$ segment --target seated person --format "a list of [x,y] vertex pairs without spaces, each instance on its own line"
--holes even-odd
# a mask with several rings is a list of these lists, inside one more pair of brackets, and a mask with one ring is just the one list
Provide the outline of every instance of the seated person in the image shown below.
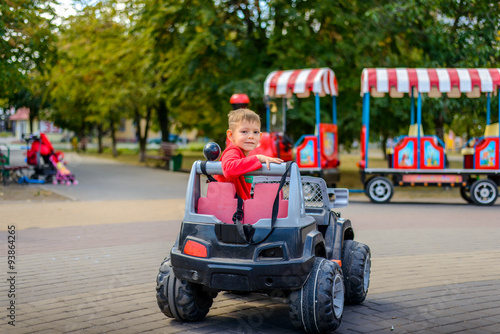
[[283,163],[282,159],[260,155],[249,156],[249,153],[257,147],[261,138],[260,125],[261,127],[260,117],[254,112],[248,109],[238,109],[230,112],[228,118],[229,128],[226,133],[230,143],[223,152],[220,160],[222,165],[223,175],[216,175],[215,178],[220,182],[231,182],[235,184],[237,194],[244,200],[249,199],[251,190],[252,177],[244,176],[244,174],[262,168],[262,163],[266,163],[268,170],[270,167],[270,163]]

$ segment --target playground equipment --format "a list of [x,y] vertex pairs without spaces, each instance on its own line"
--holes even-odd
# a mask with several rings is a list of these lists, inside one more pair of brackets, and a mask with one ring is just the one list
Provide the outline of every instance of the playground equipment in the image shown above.
[[[408,68],[365,68],[361,76],[361,95],[363,99],[363,120],[361,134],[361,159],[358,164],[360,168],[362,181],[365,186],[365,192],[372,202],[381,203],[388,202],[394,193],[394,186],[458,186],[462,197],[467,201],[479,205],[493,205],[498,196],[498,187],[500,183],[500,138],[498,128],[498,123],[490,124],[491,94],[497,94],[500,83],[500,69],[488,69],[422,68],[418,69]],[[437,98],[446,93],[449,98],[459,98],[463,92],[470,98],[478,98],[485,92],[487,100],[487,121],[485,135],[477,140],[471,149],[463,150],[464,164],[463,169],[450,169],[446,164],[444,145],[437,137],[424,135],[422,124],[422,93]],[[408,136],[401,136],[388,156],[389,168],[369,168],[368,152],[370,115],[370,97],[383,97],[386,92],[393,98],[399,98],[407,94],[411,97],[411,123]],[[417,100],[415,122],[415,96]]]
[[245,94],[233,94],[230,99],[230,103],[232,106],[233,110],[235,110],[241,108],[247,108],[250,102],[249,97]]
[[[286,135],[286,100],[294,95],[298,98],[308,98],[312,92],[315,98],[315,133],[302,136],[293,146],[295,151],[295,160],[302,174],[309,174],[323,178],[329,186],[334,186],[339,180],[340,175],[337,167],[340,163],[338,153],[338,138],[336,98],[338,94],[338,84],[333,70],[329,68],[316,68],[314,69],[305,69],[278,71],[271,72],[267,77],[264,84],[264,89],[266,101],[266,121],[267,126],[266,133],[263,133],[261,141],[262,151],[253,150],[252,154],[266,154],[265,148],[272,145],[267,144],[277,138],[283,138],[281,142],[285,148],[277,150],[283,160],[288,161],[293,160],[291,149],[285,158],[282,153],[288,144],[291,148],[291,142]],[[283,128],[281,133],[271,133],[270,125],[271,105],[270,100],[276,98],[283,98]],[[320,98],[330,94],[332,98],[332,123],[321,123],[320,110]],[[274,153],[273,156],[281,157]]]

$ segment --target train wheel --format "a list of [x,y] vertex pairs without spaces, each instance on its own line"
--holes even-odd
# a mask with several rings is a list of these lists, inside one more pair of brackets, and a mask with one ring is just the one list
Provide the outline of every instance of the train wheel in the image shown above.
[[365,191],[366,195],[369,197],[372,202],[377,203],[385,203],[389,202],[393,195],[394,191],[393,186],[391,182],[387,177],[378,176],[369,180],[366,186]]

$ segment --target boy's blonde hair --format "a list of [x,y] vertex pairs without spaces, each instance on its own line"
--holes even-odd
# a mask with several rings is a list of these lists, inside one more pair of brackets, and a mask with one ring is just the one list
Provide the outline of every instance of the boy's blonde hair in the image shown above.
[[234,129],[237,125],[238,124],[245,120],[251,123],[255,122],[256,123],[261,124],[260,117],[260,116],[253,111],[249,109],[244,108],[240,108],[232,111],[228,114],[228,117],[229,129],[234,130]]

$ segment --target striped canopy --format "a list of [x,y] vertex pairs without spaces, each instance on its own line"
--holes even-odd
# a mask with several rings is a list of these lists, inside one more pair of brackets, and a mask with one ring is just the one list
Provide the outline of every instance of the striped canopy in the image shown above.
[[319,96],[323,96],[327,95],[336,96],[338,95],[338,84],[333,70],[329,68],[316,68],[314,69],[306,69],[279,71],[272,71],[267,77],[264,84],[264,91],[266,96],[275,97],[290,97],[294,94],[300,98],[309,96],[311,92],[319,94]]
[[431,97],[440,97],[442,93],[446,93],[450,97],[460,97],[461,93],[466,93],[468,97],[479,97],[482,92],[496,92],[500,84],[500,69],[496,68],[385,68],[366,68],[362,71],[361,80],[361,96],[368,92],[375,97],[379,97],[389,92],[392,97],[401,97],[406,93],[411,93],[410,87],[414,88],[415,92],[426,93]]

